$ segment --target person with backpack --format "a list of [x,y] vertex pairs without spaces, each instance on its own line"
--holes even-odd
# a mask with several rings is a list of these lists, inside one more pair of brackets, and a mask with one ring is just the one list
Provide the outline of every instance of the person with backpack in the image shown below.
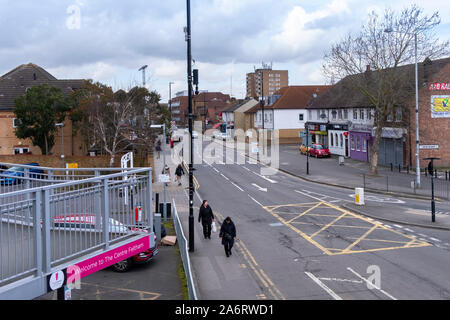
[[232,254],[231,250],[236,239],[236,228],[233,222],[230,217],[227,217],[222,224],[219,235],[219,238],[222,238],[222,242],[221,242],[224,247],[226,255],[228,258]]

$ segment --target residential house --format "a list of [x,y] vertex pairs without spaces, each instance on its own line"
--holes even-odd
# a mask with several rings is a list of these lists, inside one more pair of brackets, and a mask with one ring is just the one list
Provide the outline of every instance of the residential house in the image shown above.
[[[0,77],[0,155],[8,155],[28,153],[37,154],[41,154],[40,149],[32,144],[30,139],[18,139],[15,134],[14,130],[17,124],[17,120],[13,111],[14,107],[15,99],[24,95],[29,88],[43,84],[47,84],[61,89],[65,95],[81,87],[84,80],[79,79],[73,80],[59,80],[39,66],[30,63],[21,65],[12,70]],[[64,151],[65,155],[84,155],[86,152],[83,148],[80,137],[72,135],[72,125],[70,120],[66,118],[64,130]],[[62,145],[61,140],[61,128],[55,136],[55,145],[52,150],[52,154],[61,154]]]

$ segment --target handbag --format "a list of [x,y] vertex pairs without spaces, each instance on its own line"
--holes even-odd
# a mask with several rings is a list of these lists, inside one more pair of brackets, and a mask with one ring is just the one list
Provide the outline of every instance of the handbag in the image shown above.
[[212,230],[214,233],[218,231],[217,230],[215,222],[213,220],[212,225]]

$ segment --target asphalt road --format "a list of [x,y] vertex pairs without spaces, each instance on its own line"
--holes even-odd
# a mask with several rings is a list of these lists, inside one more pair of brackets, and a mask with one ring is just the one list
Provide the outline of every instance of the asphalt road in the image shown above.
[[[343,203],[352,201],[351,191],[307,182],[280,172],[270,176],[262,176],[260,164],[229,164],[236,161],[237,154],[223,148],[223,156],[220,161],[212,155],[204,157],[201,165],[195,165],[195,175],[200,184],[196,201],[206,198],[219,217],[231,216],[236,225],[243,254],[236,257],[242,265],[252,261],[259,267],[253,275],[255,280],[261,282],[261,287],[268,298],[295,299],[450,299],[450,278],[447,273],[450,260],[450,232],[446,231],[392,224],[374,220],[350,212],[340,207]],[[380,202],[381,195],[370,195],[374,201],[387,210],[412,209],[429,209],[429,203],[420,200],[391,198]],[[195,151],[199,153],[198,143]],[[447,208],[437,208],[443,211]]]

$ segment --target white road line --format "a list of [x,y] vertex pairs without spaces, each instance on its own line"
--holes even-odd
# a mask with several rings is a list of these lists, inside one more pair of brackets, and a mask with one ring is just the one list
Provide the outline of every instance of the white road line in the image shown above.
[[414,231],[408,228],[404,228],[405,231],[410,232],[414,232]]
[[403,227],[399,225],[394,224],[395,227],[400,228],[402,229]]
[[214,167],[211,168],[218,173],[220,173],[220,171]]
[[272,183],[277,183],[277,181],[275,181],[259,174],[253,171],[249,171],[260,177]]
[[437,242],[441,242],[441,240],[431,237],[428,238],[430,239]]
[[392,226],[388,225],[383,225],[386,227],[390,229],[392,229]]
[[241,191],[243,192],[244,190],[237,185],[231,181],[230,181],[233,185]]
[[358,283],[360,284],[364,282],[361,280],[354,280],[346,279],[330,278],[321,278],[323,277],[319,278],[318,279],[326,281],[330,281],[343,282]]
[[311,273],[310,272],[306,272],[304,273],[308,276],[317,284],[323,289],[336,300],[343,300],[342,298],[329,288],[321,281]]
[[420,233],[419,232],[419,236],[423,237],[427,237],[428,236]]
[[258,185],[254,183],[251,184],[258,189],[259,189],[259,191],[267,192],[267,188],[263,188]]
[[224,178],[229,181],[229,178],[228,178],[224,175],[221,173],[220,175]]
[[380,288],[376,286],[372,283],[360,275],[352,269],[350,267],[346,267],[348,268],[346,269],[350,271],[362,280],[366,282],[370,288],[371,287],[372,287],[378,290],[387,296],[391,299],[393,300],[397,300],[397,299],[385,291]]
[[263,205],[257,201],[257,200],[252,197],[253,196],[248,195],[252,200],[262,207],[263,207]]

